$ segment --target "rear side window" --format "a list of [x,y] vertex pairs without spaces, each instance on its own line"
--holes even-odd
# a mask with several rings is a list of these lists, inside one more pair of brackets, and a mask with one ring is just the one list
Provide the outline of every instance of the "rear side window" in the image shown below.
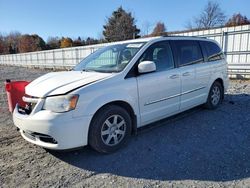
[[202,42],[202,44],[203,44],[205,48],[207,53],[207,57],[208,61],[214,61],[224,59],[224,56],[222,51],[218,45],[212,42],[209,42],[205,41],[207,42]]
[[174,42],[176,49],[179,65],[179,66],[183,66],[193,64],[199,63],[203,62],[203,58],[201,50],[198,42],[197,41],[187,40],[178,40]]

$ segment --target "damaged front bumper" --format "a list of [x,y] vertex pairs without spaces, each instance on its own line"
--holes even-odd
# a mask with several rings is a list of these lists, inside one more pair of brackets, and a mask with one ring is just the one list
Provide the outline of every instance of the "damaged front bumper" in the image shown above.
[[90,122],[92,117],[90,116],[77,117],[73,117],[72,112],[59,113],[55,113],[47,110],[41,110],[41,108],[43,101],[39,99],[40,100],[31,112],[30,114],[25,113],[25,110],[19,107],[17,103],[13,113],[13,120],[15,125],[19,130],[23,138],[28,141],[32,143],[48,149],[61,150],[70,149],[87,145],[88,141],[88,131]]

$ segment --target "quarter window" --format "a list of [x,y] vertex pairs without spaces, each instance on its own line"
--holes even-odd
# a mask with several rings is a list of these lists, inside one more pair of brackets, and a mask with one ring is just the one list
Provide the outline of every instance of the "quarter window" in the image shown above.
[[199,44],[197,41],[187,40],[180,40],[174,42],[176,47],[176,49],[178,56],[178,61],[180,66],[183,66],[203,62],[203,58]]
[[208,61],[214,61],[224,59],[224,56],[222,51],[218,45],[212,42],[204,42],[202,43],[206,46],[205,47],[207,53],[207,57]]

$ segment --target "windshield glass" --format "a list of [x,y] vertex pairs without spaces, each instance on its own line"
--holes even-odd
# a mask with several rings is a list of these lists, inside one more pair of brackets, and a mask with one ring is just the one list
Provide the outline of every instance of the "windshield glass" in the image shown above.
[[124,44],[119,44],[105,47],[98,50],[88,56],[79,63],[74,69],[74,70],[81,71],[86,71],[107,72],[119,72],[123,70],[126,66],[139,50],[145,43],[128,43]]

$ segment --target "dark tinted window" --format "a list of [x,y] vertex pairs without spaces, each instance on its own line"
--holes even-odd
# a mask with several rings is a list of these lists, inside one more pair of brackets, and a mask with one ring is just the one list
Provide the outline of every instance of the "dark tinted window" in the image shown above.
[[207,54],[208,61],[214,61],[219,60],[224,58],[224,57],[223,53],[218,45],[212,42],[203,42],[203,44],[205,47]]
[[176,40],[178,41],[174,41],[176,48],[178,59],[179,65],[182,66],[198,63],[203,62],[203,58],[199,44],[197,41],[187,40]]
[[174,63],[171,49],[169,43],[166,41],[162,41],[164,42],[159,42],[152,45],[145,51],[139,60],[139,62],[146,61],[154,61],[154,62],[156,65],[156,71],[159,71],[166,70],[174,68]]

